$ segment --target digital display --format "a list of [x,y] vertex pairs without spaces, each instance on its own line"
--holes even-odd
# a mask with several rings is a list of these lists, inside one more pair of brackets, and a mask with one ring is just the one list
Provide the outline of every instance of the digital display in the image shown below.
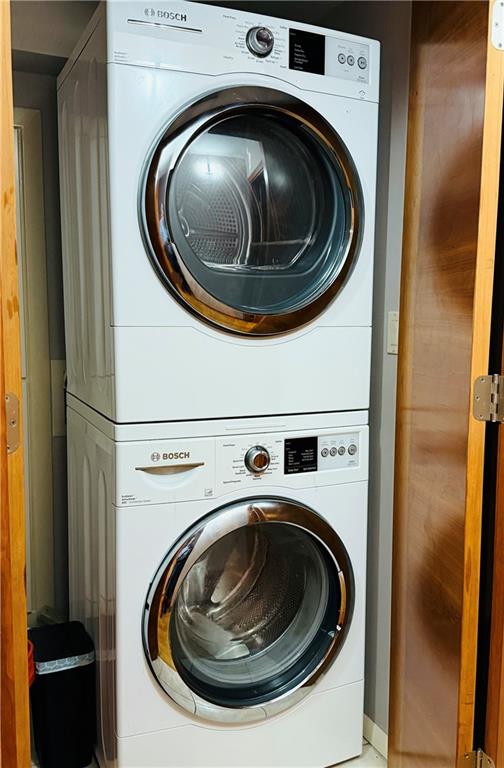
[[293,474],[306,472],[317,471],[318,441],[318,437],[301,437],[303,438],[286,439],[284,445],[284,474]]
[[293,70],[302,71],[321,75],[325,75],[325,36],[318,34],[295,29],[289,29],[289,68]]

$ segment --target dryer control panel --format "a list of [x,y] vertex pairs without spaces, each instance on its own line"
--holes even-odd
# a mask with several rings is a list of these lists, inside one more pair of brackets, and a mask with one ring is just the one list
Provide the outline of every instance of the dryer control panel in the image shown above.
[[172,0],[169,7],[150,6],[137,2],[106,3],[109,62],[208,75],[250,74],[275,78],[309,91],[346,96],[378,102],[380,43],[370,39],[295,21],[289,21],[252,12],[217,7],[211,5]]

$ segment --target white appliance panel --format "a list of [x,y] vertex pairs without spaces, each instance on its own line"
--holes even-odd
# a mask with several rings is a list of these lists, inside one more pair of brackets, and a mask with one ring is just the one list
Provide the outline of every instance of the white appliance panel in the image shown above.
[[[169,752],[177,768],[191,768],[195,765],[211,768],[236,768],[253,764],[255,768],[289,768],[326,767],[357,756],[362,752],[362,717],[356,714],[363,709],[364,685],[362,681],[319,693],[304,701],[294,710],[269,722],[245,729],[237,728],[230,730],[209,729],[202,740],[199,726],[192,723],[170,729]],[[149,755],[149,768],[166,768],[167,741],[165,731],[118,738],[118,764],[134,768],[146,768],[145,755]]]

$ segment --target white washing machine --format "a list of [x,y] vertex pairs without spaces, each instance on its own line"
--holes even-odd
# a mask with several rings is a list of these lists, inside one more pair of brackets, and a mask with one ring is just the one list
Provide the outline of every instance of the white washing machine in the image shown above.
[[365,412],[258,419],[143,425],[114,425],[70,395],[68,407],[71,617],[83,621],[95,640],[98,661],[99,759],[101,768],[217,768],[327,766],[360,754],[362,748],[368,440]]
[[372,284],[380,44],[373,40],[262,15],[175,0],[150,7],[140,2],[112,2],[100,6],[58,81],[68,391],[117,423],[367,409],[369,396]]

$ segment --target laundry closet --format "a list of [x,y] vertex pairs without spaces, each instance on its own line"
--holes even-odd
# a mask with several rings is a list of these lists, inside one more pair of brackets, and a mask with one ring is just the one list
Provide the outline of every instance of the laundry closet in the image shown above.
[[[386,765],[397,766],[483,764],[484,750],[501,766],[499,620],[500,564],[492,555],[501,535],[501,437],[494,425],[485,426],[484,403],[497,397],[485,375],[502,371],[501,266],[493,257],[501,238],[497,208],[504,71],[497,34],[499,11],[485,3],[337,2],[174,2],[148,6],[135,2],[14,2],[11,12],[22,435],[6,438],[24,444],[24,503],[28,626],[80,620],[96,646],[97,762],[100,768],[144,767]],[[20,704],[16,732],[27,724]]]

